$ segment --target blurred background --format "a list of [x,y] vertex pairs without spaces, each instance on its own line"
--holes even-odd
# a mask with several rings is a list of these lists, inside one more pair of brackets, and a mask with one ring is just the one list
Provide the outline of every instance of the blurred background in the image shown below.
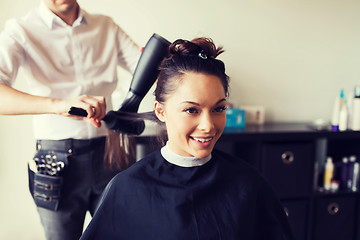
[[[321,118],[326,121],[330,120],[335,97],[339,95],[341,87],[345,90],[346,97],[352,97],[354,85],[360,83],[360,0],[314,0],[310,1],[298,0],[222,0],[185,0],[181,1],[165,0],[134,0],[130,1],[118,0],[79,0],[80,6],[90,13],[100,13],[112,17],[139,45],[144,46],[153,33],[158,33],[172,42],[179,38],[190,39],[202,36],[211,37],[217,45],[222,45],[227,51],[218,57],[225,62],[228,75],[231,77],[230,101],[237,105],[261,105],[265,107],[265,122],[309,122]],[[33,156],[35,144],[32,134],[31,116],[0,116],[0,239],[44,239],[40,221],[34,204],[28,191],[27,174],[27,160]],[[7,19],[14,17],[20,17],[39,4],[41,0],[0,0],[0,29],[2,30]],[[115,97],[119,105],[127,90],[132,76],[123,71],[119,71],[120,83]],[[151,111],[153,99],[151,90],[141,105],[140,111]],[[25,91],[27,87],[20,71],[15,88]]]

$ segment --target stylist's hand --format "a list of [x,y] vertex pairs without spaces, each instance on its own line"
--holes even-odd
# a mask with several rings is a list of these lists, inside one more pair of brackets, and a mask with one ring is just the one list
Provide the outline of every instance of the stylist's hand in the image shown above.
[[[56,100],[57,109],[56,113],[60,115],[69,117],[73,119],[89,121],[91,124],[98,128],[101,126],[101,119],[105,117],[106,111],[106,102],[105,97],[101,96],[93,96],[83,95],[76,98]],[[87,117],[75,116],[68,113],[71,107],[75,107],[83,109],[87,112]]]

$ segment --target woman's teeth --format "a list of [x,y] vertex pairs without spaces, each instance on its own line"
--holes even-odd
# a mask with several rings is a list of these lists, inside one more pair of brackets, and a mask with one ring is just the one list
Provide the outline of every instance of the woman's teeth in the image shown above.
[[199,138],[193,137],[193,139],[199,142],[203,143],[211,141],[213,138],[214,137],[204,138]]

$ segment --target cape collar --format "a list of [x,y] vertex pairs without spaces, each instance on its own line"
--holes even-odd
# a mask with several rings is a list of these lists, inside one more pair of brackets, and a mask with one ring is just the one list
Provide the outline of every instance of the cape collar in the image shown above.
[[165,159],[167,161],[175,165],[182,167],[192,167],[201,166],[207,163],[211,158],[211,154],[208,156],[204,158],[189,157],[185,157],[177,154],[171,150],[168,143],[163,147],[161,149],[161,154]]

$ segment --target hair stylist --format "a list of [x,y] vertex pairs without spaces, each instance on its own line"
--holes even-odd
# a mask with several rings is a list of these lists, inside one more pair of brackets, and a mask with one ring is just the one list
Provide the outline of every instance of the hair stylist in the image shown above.
[[[30,190],[38,189],[34,196],[47,239],[57,239],[66,240],[79,239],[82,232],[85,215],[88,210],[93,213],[103,189],[117,171],[111,170],[104,166],[104,149],[107,133],[100,121],[112,106],[110,97],[117,85],[117,67],[120,66],[133,73],[140,55],[140,49],[119,26],[115,24],[111,18],[100,15],[92,15],[80,8],[76,0],[43,0],[39,6],[21,18],[8,20],[0,37],[0,114],[7,115],[34,114],[34,133],[37,140],[37,150],[47,154],[46,158],[50,163],[44,161],[43,156],[36,156],[36,165],[30,164]],[[52,177],[61,175],[61,192],[52,192],[53,196],[48,194],[48,182],[38,182],[34,185],[34,172],[41,171]],[[20,66],[24,69],[30,92],[25,93],[12,88]],[[86,109],[89,117],[77,117],[67,114],[71,107]],[[67,159],[61,159],[65,154]]]

